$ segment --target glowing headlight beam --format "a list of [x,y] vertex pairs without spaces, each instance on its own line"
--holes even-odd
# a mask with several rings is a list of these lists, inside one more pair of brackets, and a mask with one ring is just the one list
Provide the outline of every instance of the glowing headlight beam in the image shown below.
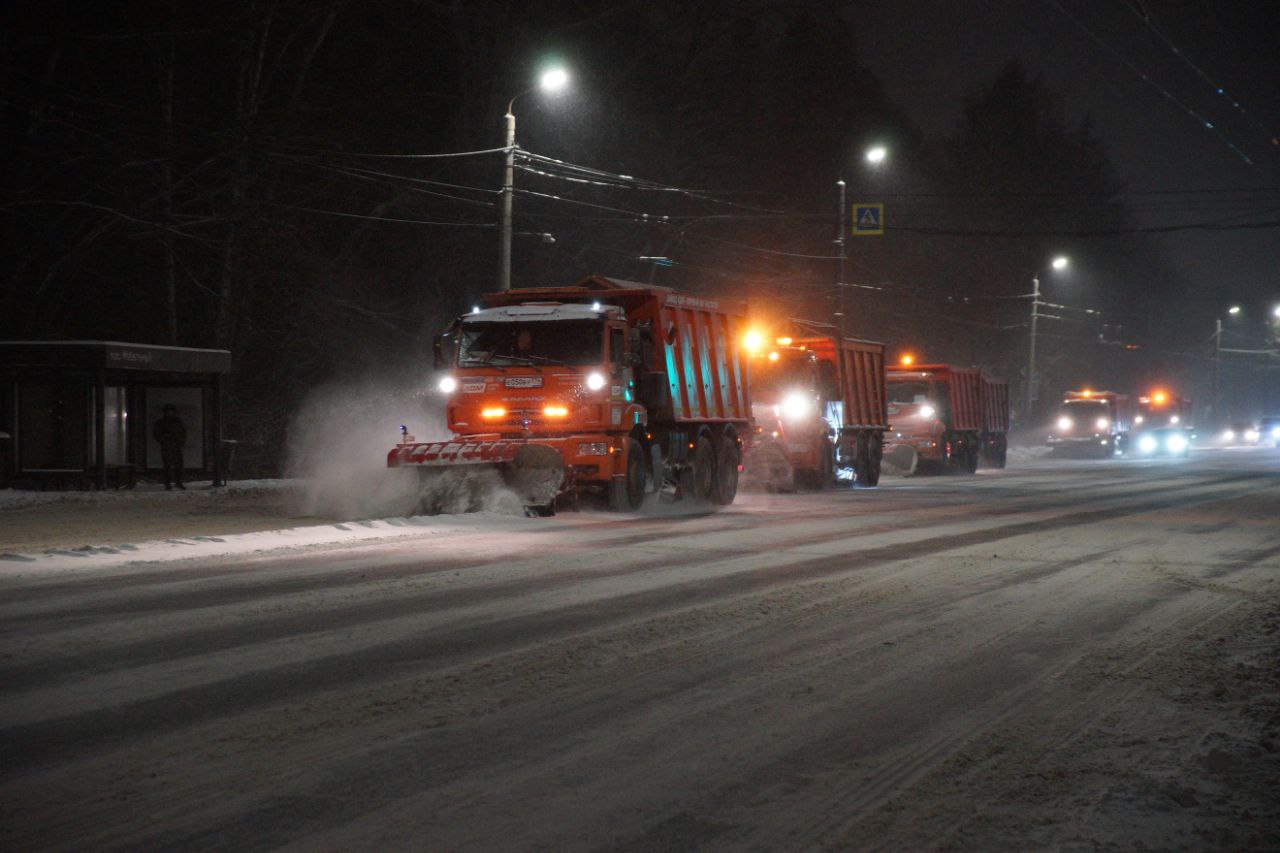
[[592,372],[586,376],[586,385],[589,390],[600,390],[605,386],[606,380],[602,373],[596,372]]
[[780,409],[783,417],[792,420],[801,419],[811,414],[813,410],[813,400],[801,392],[793,392],[786,395],[781,402]]
[[448,394],[456,390],[457,386],[457,380],[451,376],[443,376],[438,383],[438,389],[442,392]]

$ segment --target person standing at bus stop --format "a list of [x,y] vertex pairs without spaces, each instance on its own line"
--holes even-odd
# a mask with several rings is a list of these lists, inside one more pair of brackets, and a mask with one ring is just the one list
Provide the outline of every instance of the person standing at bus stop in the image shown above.
[[164,481],[166,490],[171,490],[175,484],[179,490],[186,490],[183,481],[183,450],[186,440],[186,431],[184,423],[177,414],[176,405],[167,404],[162,407],[162,417],[155,422],[153,429],[153,436],[160,445],[162,460]]

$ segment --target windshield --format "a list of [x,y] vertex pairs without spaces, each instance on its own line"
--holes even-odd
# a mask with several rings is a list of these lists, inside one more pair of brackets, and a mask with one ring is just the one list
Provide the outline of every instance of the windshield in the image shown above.
[[464,322],[459,333],[458,367],[526,365],[600,365],[603,361],[603,323],[593,320],[563,320],[558,321],[510,322]]
[[813,390],[814,382],[812,363],[808,358],[784,358],[777,361],[760,361],[752,365],[752,394],[760,401],[770,400],[786,393],[797,390]]
[[887,385],[888,402],[896,404],[920,404],[929,402],[929,383],[922,381],[911,381],[909,382],[892,382]]

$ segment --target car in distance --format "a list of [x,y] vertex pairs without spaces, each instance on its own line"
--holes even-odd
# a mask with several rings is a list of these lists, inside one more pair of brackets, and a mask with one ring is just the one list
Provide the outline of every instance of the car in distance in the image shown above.
[[1189,455],[1190,437],[1185,429],[1178,427],[1161,427],[1142,432],[1137,438],[1133,448],[1138,457],[1153,457],[1160,456],[1185,458]]

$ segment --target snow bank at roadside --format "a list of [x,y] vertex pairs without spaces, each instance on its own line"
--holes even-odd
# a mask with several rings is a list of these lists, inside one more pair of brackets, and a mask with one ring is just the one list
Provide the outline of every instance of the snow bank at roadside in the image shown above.
[[[160,484],[141,484],[134,489],[102,491],[48,491],[0,489],[0,511],[19,509],[50,504],[81,504],[100,505],[136,503],[140,497],[160,494],[166,491]],[[301,487],[300,481],[293,479],[232,480],[225,487],[213,488],[209,480],[186,483],[187,489],[171,491],[162,499],[176,501],[216,500],[220,498],[236,498],[261,493],[276,493]]]
[[201,535],[125,544],[96,545],[51,549],[38,553],[0,553],[0,574],[11,576],[38,572],[107,568],[131,563],[156,562],[215,557],[234,557],[282,549],[295,550],[378,540],[518,528],[525,525],[538,524],[537,520],[492,513],[472,513],[464,515],[421,516],[350,521],[219,536]]

